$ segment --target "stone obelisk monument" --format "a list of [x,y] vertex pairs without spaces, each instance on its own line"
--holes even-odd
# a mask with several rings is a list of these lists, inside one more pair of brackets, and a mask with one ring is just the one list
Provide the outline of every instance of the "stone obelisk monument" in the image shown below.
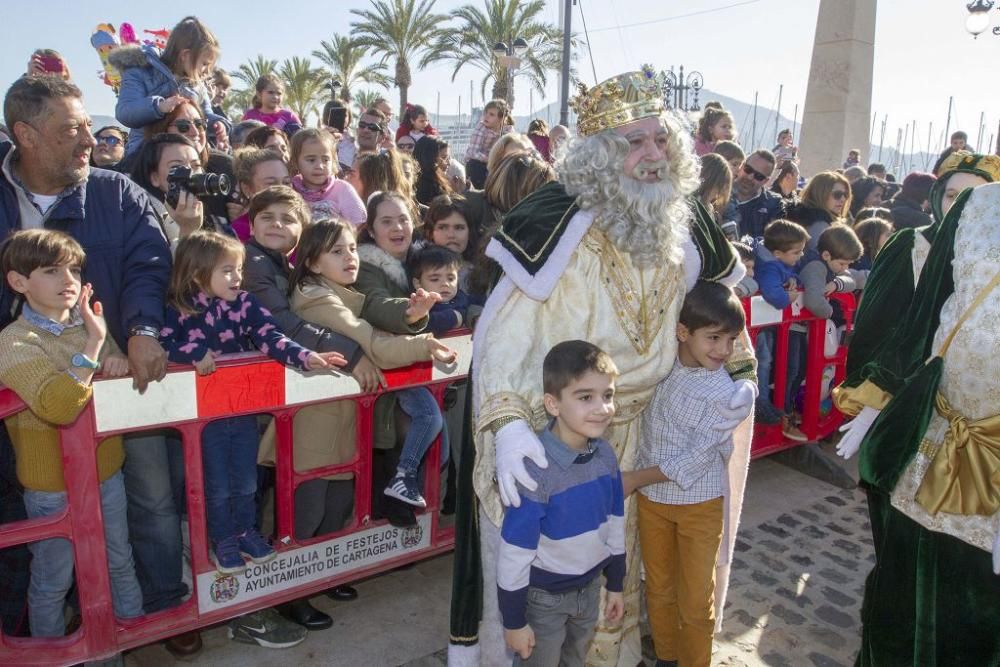
[[868,164],[876,9],[877,0],[821,0],[817,22],[800,141],[801,172],[808,177],[820,171],[840,168],[850,148],[860,148],[862,165]]

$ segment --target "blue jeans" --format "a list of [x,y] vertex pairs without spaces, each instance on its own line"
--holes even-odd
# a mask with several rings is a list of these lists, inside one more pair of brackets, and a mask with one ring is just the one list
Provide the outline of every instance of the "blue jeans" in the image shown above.
[[426,453],[439,433],[442,433],[442,464],[447,463],[448,451],[447,431],[443,429],[444,421],[440,409],[434,397],[428,389],[421,387],[399,390],[396,395],[400,408],[410,417],[411,423],[405,438],[398,466],[400,470],[410,474],[416,473]]
[[204,472],[205,499],[209,538],[214,542],[239,535],[255,527],[256,512],[255,495],[257,487],[257,458],[259,439],[256,416],[251,415],[223,419],[211,422],[202,430],[202,456]]
[[182,549],[181,518],[184,508],[184,474],[183,451],[180,441],[160,431],[124,436],[126,458],[124,466],[125,488],[128,504],[128,518],[137,575],[143,594],[143,606],[146,613],[153,613],[179,605],[189,589],[182,579]]
[[807,349],[806,345],[807,335],[805,331],[789,331],[787,377],[785,403],[785,411],[791,413],[794,409],[794,399],[804,379],[804,375]]
[[[70,541],[63,538],[51,538],[29,544],[32,557],[28,595],[29,619],[32,637],[52,637],[63,636],[65,631],[64,614],[65,599],[73,583],[74,552]],[[128,533],[127,506],[122,472],[118,471],[100,485],[100,491],[113,606],[116,615],[121,618],[130,618],[142,615],[142,594],[135,573]],[[24,496],[25,508],[29,518],[38,518],[58,514],[66,505],[66,493],[25,490]]]
[[757,359],[757,371],[759,396],[771,401],[770,388],[770,380],[771,370],[774,358],[775,332],[774,328],[766,328],[758,332],[755,343],[755,352]]

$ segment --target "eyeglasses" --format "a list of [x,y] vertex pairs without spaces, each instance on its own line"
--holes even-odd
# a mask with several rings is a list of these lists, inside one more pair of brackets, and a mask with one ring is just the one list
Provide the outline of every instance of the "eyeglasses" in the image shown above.
[[370,123],[363,121],[359,121],[358,126],[359,130],[364,129],[379,133],[383,132],[382,128],[379,124],[375,123]]
[[415,143],[401,142],[396,144],[397,148],[402,151],[408,152],[412,152],[415,148]]
[[840,201],[844,200],[848,197],[848,193],[843,190],[835,190],[830,194],[835,200]]
[[771,177],[758,171],[752,167],[745,163],[742,168],[744,173],[748,175],[752,175],[755,180],[759,182],[765,182]]
[[171,124],[182,134],[188,133],[192,126],[192,125],[200,130],[204,130],[206,127],[206,122],[201,119],[188,120],[184,119],[178,119]]
[[103,136],[95,137],[96,142],[99,144],[107,144],[110,148],[118,145],[123,142],[119,137],[112,135],[107,135]]

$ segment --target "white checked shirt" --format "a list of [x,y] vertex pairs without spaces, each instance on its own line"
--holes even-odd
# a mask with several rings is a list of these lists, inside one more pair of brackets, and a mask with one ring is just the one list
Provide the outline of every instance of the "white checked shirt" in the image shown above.
[[721,497],[727,483],[726,464],[733,447],[731,433],[724,436],[711,428],[723,420],[717,408],[728,406],[736,386],[724,368],[714,371],[699,367],[687,367],[676,361],[671,373],[659,383],[643,416],[636,469],[657,466],[669,480],[640,488],[640,492],[653,502],[677,505],[694,504]]

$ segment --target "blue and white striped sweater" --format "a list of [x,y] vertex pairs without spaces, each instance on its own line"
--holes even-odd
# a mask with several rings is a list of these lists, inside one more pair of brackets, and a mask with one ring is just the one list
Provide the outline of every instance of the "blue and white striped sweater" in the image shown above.
[[526,626],[525,612],[529,585],[554,593],[583,588],[603,571],[608,591],[622,591],[625,570],[624,539],[624,499],[621,476],[613,450],[605,440],[591,441],[592,455],[582,455],[560,441],[547,428],[539,434],[549,462],[548,468],[540,469],[529,460],[524,461],[528,472],[539,484],[534,492],[519,486],[521,506],[507,508],[502,525],[497,574],[499,604],[505,628],[517,629]]

